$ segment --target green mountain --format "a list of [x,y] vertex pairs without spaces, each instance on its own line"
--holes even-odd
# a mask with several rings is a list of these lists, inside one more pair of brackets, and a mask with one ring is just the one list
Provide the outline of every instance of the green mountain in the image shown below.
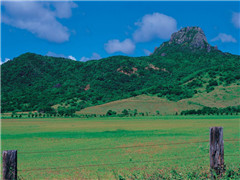
[[25,53],[1,65],[2,89],[1,97],[2,105],[2,112],[21,111],[32,111],[36,110],[45,112],[52,111],[54,106],[60,110],[66,108],[72,111],[78,111],[87,107],[106,103],[132,97],[143,94],[154,95],[173,101],[177,101],[195,96],[202,93],[209,93],[214,90],[218,86],[227,86],[233,84],[239,85],[240,77],[240,56],[224,53],[211,46],[208,42],[201,28],[197,27],[186,27],[173,34],[168,42],[163,43],[160,47],[156,49],[152,55],[141,57],[116,56],[84,62],[74,61],[69,59],[44,56],[31,53]]

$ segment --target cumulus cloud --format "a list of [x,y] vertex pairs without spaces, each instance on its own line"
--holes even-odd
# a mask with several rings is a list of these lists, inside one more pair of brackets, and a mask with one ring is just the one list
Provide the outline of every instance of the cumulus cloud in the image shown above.
[[92,53],[92,56],[90,57],[83,57],[79,60],[84,62],[87,61],[92,60],[96,60],[101,59],[101,56],[100,55],[96,53]]
[[55,7],[55,13],[56,17],[61,18],[70,18],[72,15],[72,8],[74,8],[78,7],[77,4],[76,4],[72,2],[53,2],[53,6]]
[[220,41],[224,43],[228,42],[232,42],[235,43],[238,41],[233,37],[231,36],[233,35],[229,35],[224,33],[219,33],[219,35],[211,40],[212,42],[215,41]]
[[166,39],[170,38],[170,37],[172,33],[177,31],[177,23],[175,19],[169,16],[162,14],[158,13],[154,13],[152,14],[148,14],[142,17],[141,21],[135,23],[136,26],[138,26],[138,28],[133,34],[133,38],[135,42],[147,42],[152,40],[155,38]]
[[20,2],[14,2],[3,2],[2,4],[4,8],[2,12],[2,22],[9,25],[22,29],[29,31],[34,34],[38,37],[52,42],[61,43],[69,40],[70,33],[67,27],[62,25],[56,18],[69,18],[71,15],[71,9],[77,7],[76,3],[70,2],[55,2],[51,3],[43,2],[38,2],[34,1],[28,2],[24,1]]
[[112,39],[114,40],[110,40],[106,43],[105,43],[104,47],[107,53],[111,54],[117,52],[121,52],[127,54],[132,54],[135,49],[135,45],[132,40],[128,39],[125,39],[125,40],[121,42],[117,39]]
[[53,52],[49,51],[46,55],[46,56],[59,57],[65,58],[73,60],[77,61],[76,60],[76,58],[71,55],[67,56],[66,56],[63,54],[57,54]]
[[240,12],[234,12],[232,15],[232,22],[236,28],[240,28]]

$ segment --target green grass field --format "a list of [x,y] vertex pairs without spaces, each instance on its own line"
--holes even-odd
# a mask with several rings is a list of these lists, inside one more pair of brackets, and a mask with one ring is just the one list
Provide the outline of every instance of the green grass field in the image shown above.
[[[122,177],[126,179],[151,179],[154,174],[166,174],[170,179],[181,178],[186,179],[191,176],[191,172],[196,172],[200,173],[209,172],[209,127],[216,126],[223,126],[224,132],[224,146],[225,162],[227,166],[233,169],[239,168],[239,162],[240,146],[239,142],[240,128],[240,124],[239,117],[235,116],[147,116],[149,117],[101,118],[91,118],[87,119],[71,118],[6,119],[2,119],[2,150],[18,150],[18,175],[24,179],[118,179]],[[237,141],[227,141],[229,140],[239,140]],[[176,175],[175,171],[180,172]],[[187,142],[182,145],[181,142]],[[94,165],[105,164],[98,166]]]

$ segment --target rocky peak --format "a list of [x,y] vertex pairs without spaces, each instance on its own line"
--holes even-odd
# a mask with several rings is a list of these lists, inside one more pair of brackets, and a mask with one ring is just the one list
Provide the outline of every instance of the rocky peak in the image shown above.
[[205,35],[203,31],[200,27],[185,27],[176,32],[171,35],[171,39],[167,42],[163,43],[159,48],[157,48],[153,54],[159,54],[165,53],[171,49],[177,50],[176,49],[183,51],[181,50],[189,50],[193,52],[195,52],[199,50],[203,50],[207,52],[210,52],[212,48],[211,47],[209,43],[208,43]]
[[173,44],[171,43],[182,45],[188,45],[190,49],[195,49],[197,48],[204,49],[209,47],[210,49],[210,46],[207,41],[206,37],[203,31],[200,27],[187,27],[183,28],[177,32],[172,34],[171,38],[169,42],[169,44]]

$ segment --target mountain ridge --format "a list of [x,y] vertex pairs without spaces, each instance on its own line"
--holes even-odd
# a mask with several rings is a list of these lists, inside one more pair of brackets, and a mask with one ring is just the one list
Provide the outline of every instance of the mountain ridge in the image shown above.
[[[70,107],[75,110],[80,110],[87,107],[127,98],[143,94],[151,94],[166,98],[172,101],[177,101],[191,97],[201,91],[211,92],[216,86],[234,83],[240,79],[240,75],[237,70],[240,66],[239,56],[230,54],[223,53],[211,46],[211,51],[207,52],[207,47],[200,43],[196,49],[189,51],[189,46],[182,47],[183,42],[176,44],[174,38],[170,41],[172,43],[161,48],[152,55],[139,57],[118,56],[114,56],[93,61],[81,62],[71,60],[63,58],[58,58],[38,55],[33,53],[25,53],[16,58],[1,65],[2,71],[2,112],[19,111],[31,111],[36,110],[43,111],[50,111],[54,105],[58,104],[62,107]],[[178,38],[178,33],[172,36]],[[199,50],[199,46],[204,48]],[[167,54],[162,57],[162,53]],[[199,41],[194,41],[195,44]]]

